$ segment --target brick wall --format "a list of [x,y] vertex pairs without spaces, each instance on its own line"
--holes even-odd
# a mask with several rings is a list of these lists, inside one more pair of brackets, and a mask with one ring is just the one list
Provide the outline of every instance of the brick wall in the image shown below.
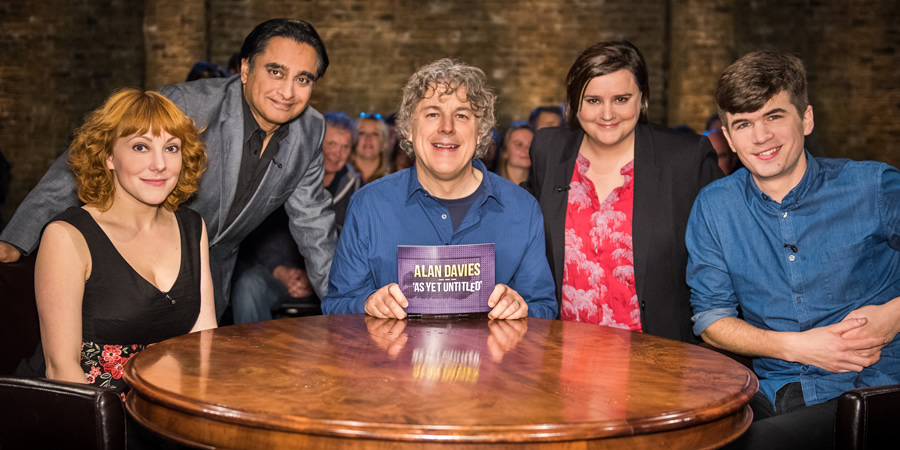
[[18,204],[36,183],[56,157],[64,151],[74,129],[82,123],[85,113],[98,106],[113,89],[128,86],[142,86],[145,77],[143,45],[143,11],[139,3],[127,0],[99,0],[87,2],[77,2],[66,0],[0,1],[0,150],[14,166],[11,191],[4,208],[3,216],[8,219]]
[[72,1],[68,0],[28,0],[0,3],[0,149],[15,165],[13,189],[3,213],[8,216],[64,147],[85,113],[102,101],[112,88],[124,86],[156,86],[182,80],[195,60],[208,59],[224,65],[254,25],[270,17],[301,17],[314,24],[326,43],[332,63],[313,95],[312,105],[321,111],[342,110],[352,115],[361,111],[388,113],[395,111],[403,84],[416,67],[443,56],[455,57],[482,68],[499,95],[498,116],[501,125],[523,118],[537,105],[564,102],[564,77],[575,57],[586,47],[601,40],[629,39],[642,50],[650,69],[651,90],[650,119],[672,125],[686,123],[699,130],[714,109],[713,90],[720,71],[735,58],[759,47],[793,51],[805,59],[810,73],[810,99],[814,106],[817,134],[829,155],[882,160],[900,166],[900,157],[890,150],[900,135],[900,36],[896,24],[900,2],[885,0],[748,0],[524,0],[520,1],[480,0],[336,0],[328,2],[305,0],[144,0],[142,4],[123,0]]

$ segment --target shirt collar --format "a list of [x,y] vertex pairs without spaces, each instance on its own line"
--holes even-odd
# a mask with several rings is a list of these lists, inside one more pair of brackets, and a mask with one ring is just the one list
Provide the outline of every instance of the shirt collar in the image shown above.
[[765,205],[770,208],[777,211],[794,209],[800,206],[800,203],[810,191],[815,191],[821,185],[822,181],[821,167],[817,160],[806,150],[804,150],[807,161],[807,166],[804,175],[799,183],[785,195],[780,204],[759,189],[754,180],[752,174],[746,168],[747,174],[747,188],[746,192],[748,197],[758,199]]
[[[503,207],[503,203],[496,193],[495,181],[489,176],[489,172],[484,164],[480,159],[477,158],[472,160],[472,165],[483,173],[482,182],[484,186],[485,198],[494,198]],[[431,196],[419,182],[416,170],[417,161],[411,168],[406,170],[406,174],[409,178],[408,183],[408,188],[406,200],[409,202],[417,192],[421,191],[422,195]],[[477,204],[484,203],[476,201]]]

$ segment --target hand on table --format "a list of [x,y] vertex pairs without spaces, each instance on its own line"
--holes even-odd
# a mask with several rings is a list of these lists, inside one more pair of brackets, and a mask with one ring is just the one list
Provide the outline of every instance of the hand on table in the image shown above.
[[272,275],[281,282],[287,289],[292,298],[300,298],[309,296],[313,294],[313,290],[307,274],[305,270],[299,268],[289,267],[281,265],[275,268]]
[[387,318],[404,319],[407,315],[403,308],[408,307],[408,301],[397,283],[391,283],[379,289],[368,297],[365,303],[365,312],[372,316],[380,318]]
[[517,319],[527,317],[528,305],[520,295],[515,290],[504,284],[497,284],[488,299],[488,304],[492,309],[487,316],[491,319]]

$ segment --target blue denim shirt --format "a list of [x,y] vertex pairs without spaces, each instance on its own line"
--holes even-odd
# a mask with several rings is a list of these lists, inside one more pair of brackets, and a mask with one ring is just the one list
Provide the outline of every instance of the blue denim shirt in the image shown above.
[[[692,292],[694,332],[699,335],[716,320],[726,317],[737,317],[739,307],[745,321],[760,329],[790,332],[797,332],[838,323],[850,312],[863,306],[884,304],[900,294],[900,171],[883,163],[814,158],[807,152],[808,166],[802,181],[778,203],[759,190],[746,168],[705,187],[696,199],[688,225],[686,241],[689,254],[687,280]],[[785,384],[798,381],[802,384],[806,405],[814,405],[831,399],[852,388],[900,383],[900,346],[896,337],[882,352],[880,361],[862,371],[836,374],[817,367],[769,358],[756,358],[753,364],[760,381],[760,390],[774,403],[776,392]]]
[[332,265],[328,294],[321,303],[324,314],[363,313],[366,299],[379,288],[398,281],[397,245],[454,245],[495,243],[495,283],[508,285],[522,296],[529,306],[528,315],[541,318],[556,318],[558,310],[554,289],[554,284],[545,253],[542,215],[536,200],[525,190],[487,170],[482,162],[476,159],[472,165],[484,174],[483,181],[484,192],[476,200],[455,233],[447,208],[427,192],[418,181],[415,167],[384,177],[366,185],[353,195]]

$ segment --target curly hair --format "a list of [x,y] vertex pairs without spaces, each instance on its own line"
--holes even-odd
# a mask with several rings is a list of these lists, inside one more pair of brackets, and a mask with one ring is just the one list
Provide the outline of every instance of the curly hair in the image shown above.
[[493,144],[492,135],[495,124],[494,104],[496,96],[486,85],[486,76],[482,70],[464,63],[444,58],[419,68],[410,78],[403,91],[403,95],[396,120],[400,141],[400,147],[410,156],[415,155],[410,137],[415,109],[420,101],[432,95],[444,95],[453,94],[463,85],[466,89],[466,99],[470,104],[478,121],[477,133],[479,140],[474,157],[479,158],[485,155]]
[[107,163],[119,138],[150,132],[156,137],[165,131],[181,140],[182,169],[175,187],[165,200],[164,207],[173,212],[198,189],[200,176],[206,168],[207,158],[204,144],[193,121],[178,109],[174,103],[157,92],[128,88],[113,93],[100,108],[88,114],[84,124],[78,128],[69,150],[69,165],[74,175],[79,198],[88,205],[107,210],[111,205],[115,190],[114,176]]

